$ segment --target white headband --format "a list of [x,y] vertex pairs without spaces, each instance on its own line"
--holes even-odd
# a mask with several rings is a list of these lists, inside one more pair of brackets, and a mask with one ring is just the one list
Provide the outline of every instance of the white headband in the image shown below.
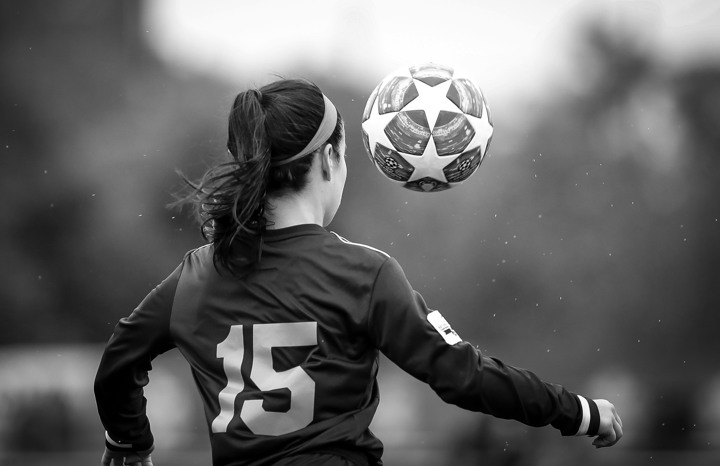
[[337,112],[335,107],[328,97],[323,94],[324,104],[324,113],[323,118],[314,136],[302,151],[295,155],[278,161],[272,161],[271,166],[275,167],[287,164],[305,156],[317,150],[333,133],[337,124]]

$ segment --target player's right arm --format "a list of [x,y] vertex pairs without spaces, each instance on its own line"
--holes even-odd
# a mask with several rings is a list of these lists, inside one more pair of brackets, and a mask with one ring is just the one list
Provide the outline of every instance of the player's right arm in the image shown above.
[[486,356],[472,345],[460,339],[438,312],[429,309],[420,294],[413,290],[398,263],[390,257],[383,265],[376,280],[371,301],[368,322],[369,331],[377,347],[402,369],[429,385],[445,401],[469,410],[482,412],[499,418],[516,420],[531,426],[552,425],[564,435],[597,435],[595,446],[611,446],[622,436],[622,425],[613,405],[604,400],[592,400],[570,392],[561,386],[544,382],[532,372],[507,365],[498,359]]
[[95,378],[94,389],[98,411],[102,423],[106,430],[106,454],[103,461],[112,459],[111,454],[148,454],[152,451],[154,442],[146,412],[146,400],[143,393],[143,387],[149,382],[148,373],[151,369],[151,361],[160,354],[174,347],[169,330],[169,321],[175,291],[182,266],[179,266],[169,277],[151,291],[135,310],[127,317],[120,320],[106,346]]

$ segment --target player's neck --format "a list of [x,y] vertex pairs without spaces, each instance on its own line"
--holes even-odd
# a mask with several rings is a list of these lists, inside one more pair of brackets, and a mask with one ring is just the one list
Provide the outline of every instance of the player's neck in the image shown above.
[[321,208],[319,208],[317,203],[311,202],[304,196],[287,196],[270,200],[271,208],[266,214],[268,218],[267,229],[276,229],[285,228],[297,225],[308,224],[316,224],[322,226],[324,215]]

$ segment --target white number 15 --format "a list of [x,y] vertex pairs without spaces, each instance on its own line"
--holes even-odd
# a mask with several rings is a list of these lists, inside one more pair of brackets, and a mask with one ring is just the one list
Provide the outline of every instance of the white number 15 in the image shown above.
[[[261,399],[244,400],[239,416],[248,428],[255,434],[276,436],[290,433],[308,426],[312,422],[314,410],[315,383],[301,366],[297,366],[278,373],[273,368],[272,347],[285,347],[317,345],[317,322],[300,322],[295,323],[257,324],[252,326],[253,348],[252,363],[249,377],[262,392],[286,388],[290,391],[290,409],[285,412],[272,412],[264,410]],[[241,373],[241,366],[244,356],[243,325],[232,325],[226,339],[217,345],[217,357],[223,359],[223,367],[228,381],[227,385],[218,395],[220,413],[212,422],[212,433],[225,433],[230,422],[235,415],[235,398],[243,391],[246,381]]]

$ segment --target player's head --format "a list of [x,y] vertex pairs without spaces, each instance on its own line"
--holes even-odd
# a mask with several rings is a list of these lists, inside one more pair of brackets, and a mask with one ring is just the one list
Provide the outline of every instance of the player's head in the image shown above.
[[[280,80],[261,87],[240,93],[235,99],[229,115],[227,149],[234,159],[240,162],[259,160],[257,176],[252,178],[248,190],[251,197],[249,204],[256,204],[272,209],[273,202],[266,201],[302,192],[314,178],[311,173],[312,164],[331,163],[345,167],[343,157],[345,148],[343,120],[335,107],[314,83],[303,80]],[[329,223],[336,211],[342,194],[342,189],[331,191],[326,208],[325,224]],[[343,187],[345,178],[343,172],[342,183],[333,183],[334,187]],[[261,199],[256,202],[251,198],[253,194]]]
[[258,88],[238,93],[229,112],[227,150],[232,159],[208,170],[198,185],[189,181],[193,193],[177,203],[193,202],[201,219],[203,235],[214,243],[216,261],[229,266],[230,247],[240,232],[261,233],[266,223],[266,209],[272,209],[273,202],[316,187],[309,184],[323,182],[316,174],[332,167],[335,176],[323,186],[323,200],[324,224],[330,223],[339,205],[345,180],[344,152],[345,148],[343,120],[334,106],[314,83],[303,80],[280,80]]

